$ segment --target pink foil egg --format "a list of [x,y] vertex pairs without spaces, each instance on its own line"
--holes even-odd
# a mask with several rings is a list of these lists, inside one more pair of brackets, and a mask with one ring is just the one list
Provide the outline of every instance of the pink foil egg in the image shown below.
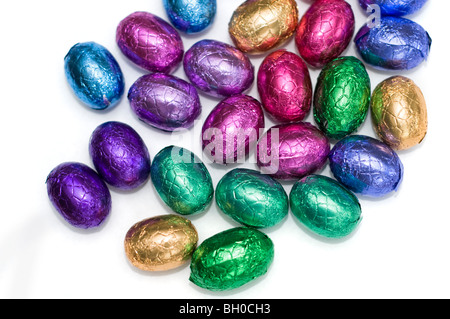
[[318,68],[322,67],[327,63],[341,55],[348,46],[353,36],[355,25],[355,18],[351,7],[345,0],[319,0],[314,2],[301,19],[296,31],[295,40],[298,51],[305,61],[312,66]]
[[297,55],[282,49],[274,52],[267,56],[262,63],[258,71],[257,82],[258,89],[263,107],[272,118],[279,122],[291,122],[303,120],[310,110],[312,101],[312,85],[309,71],[304,61]]
[[272,127],[262,136],[257,145],[257,164],[263,173],[268,174],[275,178],[283,180],[295,180],[316,172],[325,166],[330,149],[330,144],[328,138],[317,128],[311,124],[306,122],[282,124]]

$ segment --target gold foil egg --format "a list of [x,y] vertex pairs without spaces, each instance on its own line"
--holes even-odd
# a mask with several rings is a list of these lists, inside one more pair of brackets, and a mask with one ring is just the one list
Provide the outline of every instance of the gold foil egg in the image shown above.
[[129,230],[126,235],[124,244],[126,256],[133,266],[145,271],[163,271],[176,268],[187,262],[190,258],[197,246],[198,238],[198,234],[195,228],[189,220],[180,216],[171,214],[153,217],[141,221],[133,225]]
[[410,148],[422,142],[427,132],[428,124],[426,103],[423,95],[419,87],[409,78],[402,76],[393,76],[381,82],[372,93],[371,106],[372,121],[375,131],[381,140],[396,150],[402,150]]
[[291,37],[295,31],[298,23],[298,10],[296,0],[247,0],[238,7],[233,14],[229,24],[229,33],[233,42],[237,48],[244,52],[251,54],[257,54],[265,52],[281,44]]

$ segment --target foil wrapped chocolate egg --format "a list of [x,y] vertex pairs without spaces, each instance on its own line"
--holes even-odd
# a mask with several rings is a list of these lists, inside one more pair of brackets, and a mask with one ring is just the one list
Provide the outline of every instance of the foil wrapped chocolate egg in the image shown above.
[[[367,11],[369,7],[370,8],[374,9],[376,8],[380,10],[382,15],[391,16],[403,16],[412,14],[420,10],[425,4],[428,0],[398,0],[394,1],[390,0],[358,0],[362,8]],[[379,7],[375,7],[376,4]]]
[[191,221],[181,216],[169,214],[149,218],[141,221],[133,225],[126,234],[124,242],[126,257],[133,266],[144,271],[165,271],[177,268],[188,262],[197,246],[198,238],[198,233]]
[[362,218],[361,206],[357,197],[338,182],[328,177],[319,175],[309,175],[296,182],[292,188],[289,196],[290,200],[290,205],[293,215],[308,229],[314,233],[327,238],[341,238],[350,235],[356,228],[359,224]]
[[236,48],[226,43],[214,40],[202,40],[194,44],[186,53],[183,62],[185,72],[189,80],[196,88],[210,96],[217,97],[227,97],[236,94],[240,94],[249,89],[254,80],[254,67],[248,57],[242,52]]
[[294,123],[282,124],[271,127],[260,139],[257,145],[257,164],[263,173],[268,174],[275,178],[283,180],[295,180],[316,172],[324,167],[330,150],[330,143],[326,135],[317,128],[311,124],[306,122]]
[[364,61],[376,68],[387,70],[408,70],[416,67],[426,60],[429,54],[432,40],[429,35],[422,26],[415,22],[405,18],[384,16],[380,19],[379,23],[374,26],[364,25],[357,33],[354,40],[357,50]]
[[142,76],[131,86],[128,93],[128,97],[132,111],[136,114],[139,119],[145,123],[151,126],[164,131],[172,131],[182,128],[188,128],[192,126],[201,113],[201,103],[196,88],[191,84],[180,78],[170,75],[159,73],[155,73]]
[[191,263],[190,268],[191,272],[189,280],[199,287],[212,291],[224,291],[236,289],[266,274],[274,258],[274,246],[272,240],[264,233],[254,228],[238,227],[226,230],[210,237],[202,242],[195,251],[191,259]]
[[213,23],[216,13],[216,0],[163,0],[164,7],[171,22],[178,30],[185,32],[189,34],[203,31]]
[[233,42],[240,50],[249,54],[258,54],[263,53],[284,43],[294,34],[298,21],[298,8],[295,0],[247,0],[240,5],[234,12],[229,23],[229,33]]
[[354,57],[340,57],[328,63],[322,70],[318,78],[314,94],[313,111],[315,120],[321,130],[329,137],[335,139],[340,139],[356,131],[366,119],[370,103],[371,85],[369,76],[364,65],[361,61]]
[[95,129],[91,135],[89,146],[89,152],[94,165],[100,176],[110,185],[119,189],[126,190],[136,189],[147,181],[150,175],[151,162],[149,153],[146,145],[138,133],[129,125],[121,122],[111,121],[100,125]]
[[134,12],[122,20],[119,24],[116,31],[116,41],[123,54],[132,62],[142,68],[151,72],[171,73],[178,67],[182,60],[184,52],[184,46],[181,38],[176,29],[172,27],[169,23],[157,16],[147,12]]
[[204,122],[202,129],[202,147],[205,154],[213,163],[226,164],[241,162],[245,161],[245,157],[249,154],[251,148],[255,146],[260,135],[260,131],[264,129],[264,114],[260,102],[252,97],[247,95],[238,94],[224,99],[213,109]]
[[104,47],[94,42],[86,42],[74,45],[69,51],[64,59],[64,67],[67,80],[75,95],[86,105],[95,110],[103,110],[115,106],[123,95],[124,89],[124,78],[120,67],[113,55]]
[[168,146],[163,149],[154,157],[151,169],[151,178],[154,186],[161,199],[170,209],[179,214],[184,215],[191,215],[200,213],[206,210],[209,206],[212,200],[214,194],[214,190],[211,177],[206,166],[196,155],[187,149],[175,146]]
[[101,177],[91,168],[83,163],[71,162],[67,162],[59,165],[52,170],[48,176],[46,181],[48,197],[55,208],[62,217],[71,225],[77,228],[88,229],[100,226],[106,219],[109,215],[111,210],[111,197],[109,189]]
[[348,46],[354,33],[355,25],[355,20],[352,8],[346,1],[340,0],[319,0],[314,2],[301,19],[298,25],[295,36],[295,42],[298,50],[302,58],[310,65],[317,68],[321,68],[327,63],[341,55]]
[[393,149],[384,143],[371,137],[362,135],[352,135],[346,137],[335,144],[329,155],[330,169],[336,179],[354,193],[360,194],[372,197],[381,197],[397,190],[401,183],[403,176],[403,165],[400,159]]
[[266,57],[260,66],[257,77],[257,85],[258,89],[264,109],[278,122],[293,122],[303,120],[310,110],[312,99],[312,85],[309,71],[303,60],[296,54],[283,50],[277,50]]
[[245,226],[260,228],[272,227],[278,224],[288,215],[289,205],[288,197],[283,187],[279,182],[268,175],[261,174],[259,171],[248,169],[237,168],[230,171],[222,177],[216,187],[215,196],[216,202],[221,211],[229,217]]
[[420,143],[426,137],[428,125],[426,103],[420,88],[410,79],[403,76],[393,76],[381,82],[373,91],[371,103],[371,113],[373,126],[379,138],[395,150],[402,150],[410,148]]

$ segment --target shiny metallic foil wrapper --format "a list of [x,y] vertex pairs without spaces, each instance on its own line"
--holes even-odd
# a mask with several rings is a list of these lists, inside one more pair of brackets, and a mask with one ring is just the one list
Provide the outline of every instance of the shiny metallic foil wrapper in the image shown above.
[[410,148],[422,142],[427,133],[428,126],[426,102],[421,90],[412,80],[403,76],[393,76],[381,82],[375,89],[372,94],[371,107],[372,122],[377,135],[387,144],[396,150],[402,150]]
[[162,0],[167,14],[172,24],[179,30],[188,34],[200,32],[206,29],[213,23],[216,13],[216,6],[217,8],[216,0]]
[[[378,5],[381,10],[381,15],[392,16],[403,16],[412,14],[419,11],[425,4],[429,0],[394,0],[396,1],[388,0],[358,0],[362,8],[367,11],[369,6],[375,7],[374,5]],[[370,9],[368,13],[372,12]]]
[[125,239],[124,244],[126,256],[132,265],[144,271],[167,271],[178,267],[188,262],[197,245],[198,238],[198,234],[193,224],[187,219],[183,217],[175,215],[162,215],[143,220],[132,226],[127,233]]
[[294,34],[298,21],[298,8],[295,0],[247,0],[238,7],[233,14],[229,24],[229,33],[234,44],[242,51],[251,54],[261,54],[281,44],[287,40]]

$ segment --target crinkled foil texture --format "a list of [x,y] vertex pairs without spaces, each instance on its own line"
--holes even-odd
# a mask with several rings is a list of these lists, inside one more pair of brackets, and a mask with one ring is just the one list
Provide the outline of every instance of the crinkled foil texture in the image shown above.
[[375,7],[372,5],[378,5],[381,10],[381,15],[392,16],[403,16],[412,14],[420,10],[425,4],[428,0],[358,0],[361,6],[365,11],[370,6]]
[[195,33],[203,31],[213,23],[216,13],[217,3],[216,5],[216,0],[162,0],[167,14],[172,24],[179,30],[188,33]]

